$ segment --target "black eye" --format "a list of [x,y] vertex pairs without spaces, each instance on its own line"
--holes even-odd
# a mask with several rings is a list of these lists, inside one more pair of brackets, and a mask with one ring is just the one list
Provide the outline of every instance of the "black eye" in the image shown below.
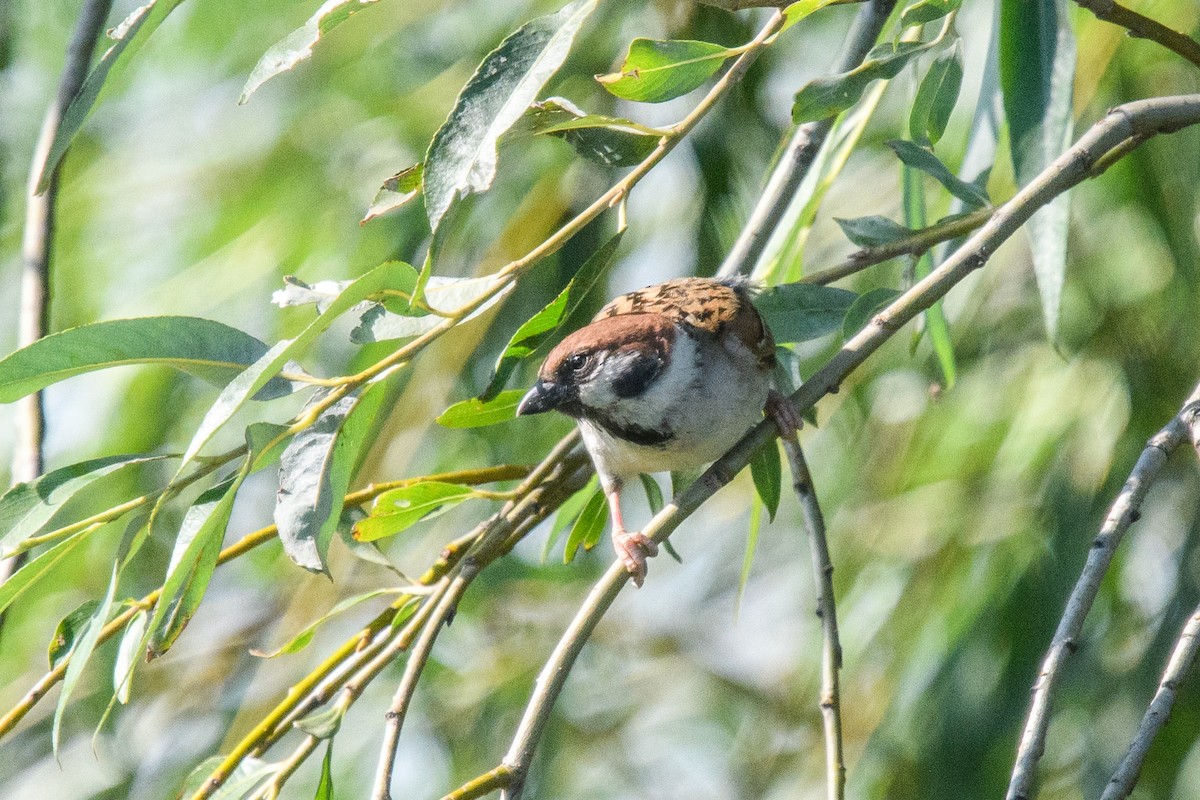
[[582,353],[575,353],[567,358],[565,363],[568,370],[572,372],[579,372],[588,364],[588,357]]

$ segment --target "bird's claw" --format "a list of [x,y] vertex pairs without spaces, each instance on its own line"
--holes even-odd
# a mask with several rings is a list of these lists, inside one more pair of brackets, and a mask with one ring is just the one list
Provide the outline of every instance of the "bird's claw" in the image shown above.
[[658,545],[649,538],[640,532],[631,532],[619,530],[613,534],[614,548],[618,557],[631,575],[635,586],[640,588],[647,573],[647,558],[658,554]]
[[802,428],[803,422],[791,400],[777,390],[773,389],[768,394],[765,409],[765,414],[776,426],[779,430],[781,437],[787,440],[795,440],[797,432]]

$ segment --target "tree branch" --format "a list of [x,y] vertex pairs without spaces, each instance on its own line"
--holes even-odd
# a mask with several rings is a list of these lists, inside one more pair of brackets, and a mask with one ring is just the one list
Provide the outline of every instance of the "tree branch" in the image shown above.
[[[985,264],[999,245],[1011,236],[1040,208],[1089,176],[1096,161],[1131,137],[1171,132],[1200,123],[1200,94],[1139,101],[1119,106],[1090,128],[1079,141],[994,213],[993,217],[951,256],[879,314],[790,397],[800,414],[813,407],[819,399],[838,390],[842,381],[907,323],[947,294],[952,287]],[[531,760],[553,706],[583,646],[630,576],[618,561],[611,566],[592,589],[539,674],[521,722],[502,764],[512,770],[513,782],[500,796],[505,800],[519,800]],[[763,421],[752,430],[687,489],[657,514],[641,532],[656,542],[663,542],[677,526],[748,464],[755,453],[779,432],[772,421]]]
[[[718,271],[718,276],[728,278],[752,272],[797,190],[814,162],[836,119],[832,118],[803,124],[795,129],[787,146],[770,176],[764,190],[738,238]],[[860,64],[874,45],[895,4],[895,0],[873,0],[861,8],[845,41],[842,54],[833,71],[837,73],[850,71]]]
[[1099,19],[1126,28],[1131,37],[1152,40],[1187,60],[1200,68],[1200,43],[1188,36],[1173,30],[1159,22],[1121,5],[1112,0],[1074,0],[1077,4],[1091,12]]
[[1122,489],[1114,501],[1098,535],[1094,540],[1081,574],[1070,596],[1032,691],[1032,700],[1007,793],[1007,800],[1030,800],[1036,775],[1036,766],[1043,753],[1051,715],[1052,695],[1066,660],[1077,649],[1084,622],[1098,592],[1101,582],[1126,531],[1139,516],[1141,503],[1173,450],[1185,439],[1189,431],[1185,417],[1194,416],[1196,404],[1200,403],[1199,384],[1177,415],[1148,442]]
[[[18,348],[29,345],[47,335],[51,294],[51,252],[54,234],[55,210],[61,162],[51,173],[45,193],[37,193],[38,182],[45,168],[52,143],[57,135],[63,115],[85,80],[97,40],[110,11],[113,0],[85,0],[67,49],[66,59],[56,96],[47,110],[34,151],[28,180],[22,251],[21,295],[18,317]],[[44,470],[43,444],[45,423],[41,391],[20,399],[16,404],[14,448],[10,479],[14,484],[35,480]],[[0,583],[5,582],[24,563],[24,556],[18,555],[0,562]],[[0,628],[5,615],[0,611]]]

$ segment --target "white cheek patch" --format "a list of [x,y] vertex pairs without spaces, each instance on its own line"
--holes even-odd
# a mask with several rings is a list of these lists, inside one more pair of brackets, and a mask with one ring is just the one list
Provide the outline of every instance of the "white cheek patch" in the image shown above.
[[602,359],[593,373],[579,388],[579,397],[585,407],[607,408],[624,401],[616,393],[613,388],[620,378],[640,358],[639,354],[631,352],[611,354]]

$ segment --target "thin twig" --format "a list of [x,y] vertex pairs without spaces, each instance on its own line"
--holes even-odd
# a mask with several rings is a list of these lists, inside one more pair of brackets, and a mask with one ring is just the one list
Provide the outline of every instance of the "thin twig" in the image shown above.
[[[48,109],[35,147],[27,187],[25,220],[22,247],[23,261],[17,347],[24,347],[44,337],[48,330],[51,294],[51,260],[60,163],[51,173],[46,190],[39,195],[37,185],[46,165],[51,146],[58,133],[63,115],[85,80],[97,40],[110,11],[113,0],[85,0],[67,49],[66,60],[56,95]],[[14,421],[15,433],[11,477],[13,483],[34,481],[44,470],[43,446],[45,422],[41,391],[23,397],[16,405]],[[0,561],[0,583],[5,582],[24,563],[24,556],[19,555]],[[5,615],[0,611],[0,628]]]
[[[1091,128],[1074,145],[995,212],[991,220],[940,265],[880,313],[790,397],[799,414],[813,407],[820,398],[837,391],[843,380],[906,324],[947,294],[950,289],[987,262],[998,246],[1014,234],[1038,209],[1086,178],[1095,161],[1130,137],[1175,131],[1200,123],[1200,94],[1139,101],[1115,108]],[[502,763],[513,771],[513,784],[501,794],[503,800],[519,800],[533,755],[553,706],[583,645],[630,576],[618,561],[611,566],[592,589],[539,674],[518,730]],[[641,532],[659,544],[709,497],[728,483],[778,431],[771,420],[757,425],[686,490],[660,511]]]
[[478,776],[445,796],[440,800],[477,800],[497,789],[507,788],[513,778],[508,767],[501,765]]
[[[806,123],[797,127],[772,172],[764,189],[740,234],[718,271],[718,276],[727,278],[751,274],[804,178],[809,172],[834,123],[832,118]],[[845,40],[841,57],[833,70],[837,73],[847,72],[860,65],[878,38],[895,4],[895,0],[873,0],[861,8]]]
[[1121,763],[1106,786],[1100,800],[1124,800],[1132,794],[1145,758],[1157,733],[1166,723],[1176,699],[1178,687],[1195,662],[1200,646],[1200,607],[1197,607],[1185,625],[1177,642],[1157,690]]
[[826,753],[827,800],[844,800],[846,773],[844,760],[840,700],[839,671],[842,665],[842,651],[838,633],[838,626],[832,578],[834,570],[827,543],[825,520],[816,495],[810,472],[798,440],[793,436],[783,440],[793,478],[793,487],[798,497],[808,532],[818,601],[816,613],[821,621],[823,637],[822,658],[822,687],[820,703],[823,725]]
[[1052,695],[1067,658],[1077,650],[1084,622],[1098,592],[1101,582],[1126,531],[1139,516],[1141,503],[1166,462],[1169,455],[1189,434],[1185,416],[1194,413],[1193,405],[1200,402],[1199,385],[1178,414],[1150,439],[1113,504],[1098,535],[1093,541],[1080,576],[1068,600],[1032,691],[1031,705],[1019,746],[1006,800],[1028,800],[1032,799],[1037,764],[1043,753],[1051,715]]
[[1174,30],[1157,21],[1123,6],[1112,0],[1074,0],[1078,5],[1090,11],[1099,19],[1126,28],[1131,37],[1152,40],[1187,60],[1200,68],[1200,42]]

